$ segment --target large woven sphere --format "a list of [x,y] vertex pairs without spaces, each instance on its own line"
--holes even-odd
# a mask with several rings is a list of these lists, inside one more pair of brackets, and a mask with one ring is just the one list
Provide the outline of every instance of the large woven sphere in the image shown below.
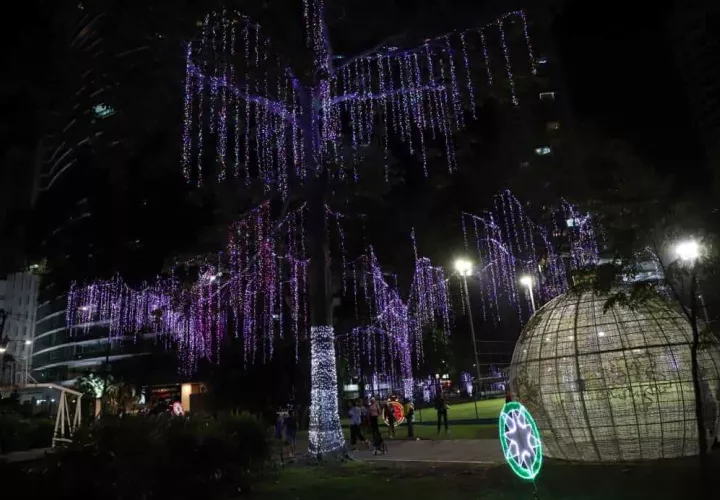
[[[510,370],[510,382],[515,398],[524,404],[534,417],[542,435],[546,456],[561,459],[587,461],[617,461],[646,460],[694,455],[699,452],[691,364],[691,327],[683,315],[659,300],[632,310],[617,305],[604,312],[606,298],[590,292],[569,292],[550,301],[530,319],[516,345]],[[717,426],[718,397],[720,393],[720,360],[717,345],[699,350],[699,360],[702,398],[705,406],[704,419],[712,443]]]

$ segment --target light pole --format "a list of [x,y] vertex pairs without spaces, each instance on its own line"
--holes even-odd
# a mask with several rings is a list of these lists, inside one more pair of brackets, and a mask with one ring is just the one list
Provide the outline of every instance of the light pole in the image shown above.
[[[32,345],[32,340],[20,340],[14,339],[12,340],[8,340],[0,344],[0,355],[3,355],[3,363],[0,363],[0,366],[4,365],[4,356],[10,344],[14,342],[22,343],[26,348]],[[24,359],[24,371],[22,379],[23,385],[27,385],[29,378],[29,363],[30,357],[26,352],[26,355],[18,358]],[[13,376],[11,381],[14,382],[14,374]]]
[[529,275],[525,275],[520,278],[520,283],[526,286],[528,290],[530,297],[533,314],[536,312],[536,306],[534,298],[533,287],[533,278]]
[[[676,245],[675,250],[676,256],[684,263],[692,268],[691,278],[696,282],[695,264],[698,258],[700,257],[701,249],[700,245],[694,240],[686,240],[688,241],[683,241]],[[699,283],[695,283],[697,290],[697,296],[703,311],[703,316],[706,324],[709,324],[709,317],[702,293],[699,287]]]
[[698,285],[696,263],[701,253],[701,246],[694,240],[685,240],[676,245],[675,252],[681,262],[690,267],[690,322],[692,331],[691,356],[691,367],[695,400],[695,411],[701,460],[704,468],[707,454],[707,437],[705,433],[704,418],[704,412],[699,377],[698,351],[699,347],[699,331],[697,323],[697,311]]
[[456,259],[454,268],[461,277],[468,315],[468,318],[473,346],[476,371],[478,386],[475,392],[479,392],[479,386],[481,378],[479,359],[476,336],[475,332],[467,282],[467,276],[472,276],[472,262],[465,259]]

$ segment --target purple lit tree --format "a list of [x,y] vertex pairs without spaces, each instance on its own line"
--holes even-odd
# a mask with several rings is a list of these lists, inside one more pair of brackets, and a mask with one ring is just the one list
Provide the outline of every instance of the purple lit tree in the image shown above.
[[[299,69],[288,62],[297,58],[278,54],[258,24],[236,11],[208,14],[201,23],[201,35],[187,45],[182,158],[182,172],[189,183],[199,186],[228,181],[248,192],[258,186],[266,200],[245,214],[230,229],[226,250],[202,263],[196,282],[184,287],[176,277],[161,279],[136,291],[117,279],[74,288],[69,295],[68,323],[80,328],[101,320],[109,323],[112,334],[167,332],[173,337],[189,373],[200,359],[218,359],[220,342],[231,332],[242,339],[244,363],[263,362],[273,355],[274,341],[283,334],[288,315],[296,341],[309,329],[311,382],[310,453],[319,455],[341,451],[345,447],[338,413],[336,359],[330,268],[329,218],[336,215],[329,206],[339,185],[359,190],[360,173],[379,166],[388,180],[393,149],[402,146],[417,158],[427,176],[430,150],[441,149],[450,173],[457,168],[452,136],[474,117],[481,87],[502,84],[512,105],[517,105],[514,56],[530,75],[536,67],[524,12],[511,12],[483,27],[435,36],[410,49],[383,43],[352,58],[333,54],[322,0],[302,1],[307,46],[313,58],[309,68]],[[367,257],[363,270],[346,264],[345,247],[341,249],[345,290],[352,272],[355,290],[361,285],[374,326],[393,340],[388,345],[399,360],[404,384],[411,380],[411,354],[422,356],[421,326],[440,318],[447,332],[450,317],[444,275],[426,259],[416,256],[415,278],[406,302],[386,283],[374,257]],[[522,57],[515,54],[517,45],[524,46]],[[489,62],[501,61],[497,72]]]
[[[363,362],[371,368],[373,374],[382,373],[392,380],[400,379],[404,398],[413,400],[413,355],[416,367],[423,359],[423,329],[439,323],[445,335],[449,334],[451,318],[450,297],[444,271],[440,268],[432,266],[428,258],[416,258],[415,272],[407,302],[402,299],[396,286],[390,285],[371,248],[367,254],[351,265],[353,293],[357,310],[360,302],[364,302],[364,310],[369,320],[368,324],[354,329],[339,339],[340,354],[346,358],[355,374],[361,373]],[[399,366],[399,378],[396,372],[395,365]]]
[[[313,55],[311,69],[299,72],[281,55],[276,53],[258,25],[236,11],[208,15],[202,24],[202,36],[187,46],[182,169],[189,183],[198,184],[235,178],[249,187],[258,180],[266,195],[276,195],[285,200],[303,200],[303,224],[307,235],[311,368],[310,452],[318,455],[340,450],[344,445],[338,413],[329,243],[326,206],[332,181],[356,182],[369,145],[379,143],[383,154],[386,179],[393,142],[403,143],[410,152],[419,156],[427,174],[428,147],[441,144],[450,172],[456,169],[452,135],[474,115],[478,80],[490,85],[500,78],[490,66],[491,43],[498,43],[511,102],[518,105],[507,30],[515,30],[526,43],[525,64],[533,74],[536,66],[524,12],[511,12],[484,27],[429,38],[416,47],[408,49],[382,44],[351,58],[341,58],[333,53],[322,0],[303,0],[306,43]],[[482,53],[482,78],[474,78],[470,54]]]
[[525,291],[519,282],[522,276],[529,277],[535,300],[539,305],[569,289],[569,272],[596,265],[598,261],[598,248],[595,224],[589,214],[580,212],[575,206],[563,200],[557,210],[552,212],[547,227],[532,220],[526,213],[522,204],[510,191],[506,190],[495,197],[493,210],[482,216],[464,213],[462,219],[466,251],[473,253],[480,264],[475,271],[483,291],[480,297],[483,320],[499,321],[502,300],[516,308],[521,323],[532,315],[531,300],[520,300]]

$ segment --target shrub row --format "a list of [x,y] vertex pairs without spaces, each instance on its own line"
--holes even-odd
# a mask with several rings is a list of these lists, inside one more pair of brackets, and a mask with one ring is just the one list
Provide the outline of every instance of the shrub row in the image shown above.
[[265,470],[270,454],[264,426],[249,414],[217,418],[127,417],[120,419],[105,418],[80,431],[72,445],[48,456],[41,464],[28,471],[26,489],[32,498],[95,498],[131,500],[210,498],[247,490]]
[[22,451],[37,448],[47,448],[51,446],[54,423],[52,419],[39,417],[31,418],[24,418],[19,415],[11,413],[0,414],[0,454]]

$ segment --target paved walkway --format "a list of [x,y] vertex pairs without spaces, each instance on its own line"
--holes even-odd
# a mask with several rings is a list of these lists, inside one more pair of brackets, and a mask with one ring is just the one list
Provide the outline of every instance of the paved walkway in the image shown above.
[[52,450],[52,448],[40,448],[14,452],[0,455],[0,462],[13,463],[32,461],[41,459],[44,455]]
[[372,461],[411,462],[444,463],[491,464],[504,462],[499,440],[488,440],[426,440],[418,441],[396,440],[386,440],[388,447],[388,454],[374,456],[371,451],[361,449],[353,455],[358,459]]
[[[481,464],[496,464],[505,462],[503,456],[499,440],[494,439],[440,440],[427,440],[413,441],[400,439],[396,440],[385,439],[388,446],[388,453],[384,455],[376,455],[364,445],[358,444],[358,451],[353,452],[353,457],[359,460],[367,461],[386,462],[450,463]],[[302,453],[306,452],[308,443],[304,440],[297,442],[297,449]]]

